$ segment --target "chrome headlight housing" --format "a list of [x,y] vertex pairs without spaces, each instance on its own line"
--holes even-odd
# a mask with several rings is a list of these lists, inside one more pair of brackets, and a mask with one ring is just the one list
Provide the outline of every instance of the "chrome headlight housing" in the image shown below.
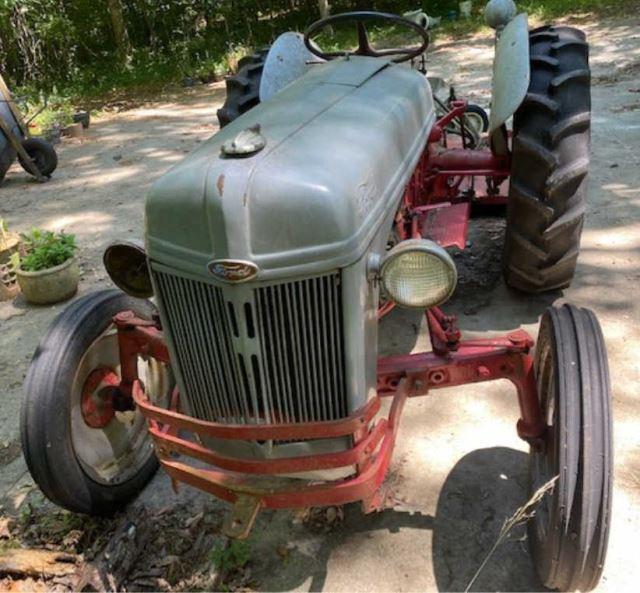
[[154,295],[147,260],[146,251],[140,243],[133,241],[123,241],[110,244],[105,251],[103,257],[104,266],[112,281],[122,290],[126,293],[137,298],[149,298]]
[[448,300],[454,292],[457,281],[457,271],[453,259],[442,247],[432,241],[424,239],[412,239],[401,242],[391,249],[383,260],[380,270],[380,276],[383,288],[392,300],[403,307],[424,309],[438,305]]

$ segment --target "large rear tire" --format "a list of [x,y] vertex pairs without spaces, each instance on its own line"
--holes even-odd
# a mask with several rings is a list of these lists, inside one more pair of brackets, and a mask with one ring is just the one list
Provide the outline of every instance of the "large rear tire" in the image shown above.
[[607,549],[610,521],[613,466],[612,453],[612,426],[609,376],[606,349],[598,321],[591,311],[564,304],[561,308],[549,308],[543,315],[536,350],[536,370],[539,398],[548,425],[543,449],[532,447],[530,460],[532,491],[536,490],[557,476],[552,492],[544,496],[529,523],[529,543],[542,583],[549,588],[565,591],[589,591],[597,585],[601,576]]
[[[120,311],[131,310],[141,317],[150,319],[155,310],[150,302],[130,297],[118,290],[105,290],[88,294],[71,304],[55,319],[36,350],[25,380],[25,396],[21,412],[21,433],[23,452],[31,475],[44,494],[53,502],[71,511],[100,515],[111,513],[138,493],[157,470],[158,465],[142,414],[136,411],[122,412],[105,411],[98,398],[119,381],[119,360],[116,335],[112,323],[113,316]],[[168,404],[173,383],[169,369],[152,359],[146,360],[139,360],[139,375],[154,400],[161,405]]]
[[217,111],[217,115],[221,129],[241,115],[260,103],[259,91],[265,59],[268,53],[268,48],[264,48],[252,55],[243,57],[238,63],[238,73],[226,78],[226,99],[224,105]]
[[577,29],[561,26],[547,26],[532,31],[530,35],[531,77],[527,95],[514,116],[513,146],[504,258],[505,281],[514,288],[531,293],[565,288],[570,285],[575,270],[584,218],[587,178],[589,162],[590,120],[590,73],[588,59],[588,46],[584,33]]

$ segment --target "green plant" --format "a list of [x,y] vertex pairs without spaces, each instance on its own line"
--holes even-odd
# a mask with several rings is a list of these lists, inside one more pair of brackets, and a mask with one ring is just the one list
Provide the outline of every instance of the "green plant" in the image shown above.
[[34,228],[28,233],[22,235],[23,244],[20,262],[20,269],[24,271],[38,271],[48,269],[60,265],[74,256],[76,249],[75,236],[63,232],[57,233]]
[[210,553],[210,558],[216,569],[222,573],[227,573],[231,571],[236,570],[245,566],[249,560],[251,555],[251,549],[250,545],[247,541],[235,540],[231,540],[226,544],[221,544],[213,547]]

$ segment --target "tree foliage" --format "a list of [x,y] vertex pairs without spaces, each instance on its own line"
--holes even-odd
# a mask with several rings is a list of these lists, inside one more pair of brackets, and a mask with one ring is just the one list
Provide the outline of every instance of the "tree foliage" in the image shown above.
[[[168,72],[187,74],[189,70],[202,64],[223,64],[224,56],[238,46],[257,46],[267,43],[281,32],[288,30],[301,30],[319,17],[319,0],[0,0],[0,70],[12,85],[50,89],[53,84],[64,86],[74,84],[86,88],[100,88],[117,78],[133,71],[149,77],[165,77]],[[374,9],[398,13],[418,7],[420,3],[414,0],[381,0],[364,2],[360,0],[330,0],[329,5],[333,13],[359,8]],[[456,0],[435,0],[429,4],[430,10],[441,12],[456,5]]]

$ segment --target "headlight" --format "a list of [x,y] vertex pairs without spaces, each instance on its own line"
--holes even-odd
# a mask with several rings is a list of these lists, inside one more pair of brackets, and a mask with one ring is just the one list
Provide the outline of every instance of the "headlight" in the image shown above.
[[137,298],[149,298],[154,294],[147,262],[146,252],[142,246],[134,242],[118,242],[110,245],[105,251],[103,257],[103,262],[106,270],[113,282],[126,293]]
[[457,273],[455,264],[447,252],[434,242],[424,239],[412,239],[401,242],[389,251],[382,264],[380,274],[383,286],[388,295],[399,305],[412,308],[426,308],[438,305],[449,299],[455,288],[457,280]]

